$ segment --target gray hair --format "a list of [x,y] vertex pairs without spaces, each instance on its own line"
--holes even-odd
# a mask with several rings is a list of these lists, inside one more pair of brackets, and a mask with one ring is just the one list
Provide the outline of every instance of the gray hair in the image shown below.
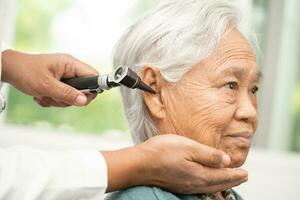
[[[222,36],[229,30],[229,27],[236,27],[240,20],[240,13],[232,4],[224,0],[162,0],[159,4],[133,25],[128,28],[115,47],[113,55],[113,66],[125,65],[130,67],[139,74],[144,64],[152,64],[160,69],[161,74],[164,79],[169,82],[177,82],[185,73],[212,53],[218,45]],[[121,91],[125,112],[134,143],[140,143],[157,134],[157,130],[146,106],[139,90],[133,90],[122,87]]]

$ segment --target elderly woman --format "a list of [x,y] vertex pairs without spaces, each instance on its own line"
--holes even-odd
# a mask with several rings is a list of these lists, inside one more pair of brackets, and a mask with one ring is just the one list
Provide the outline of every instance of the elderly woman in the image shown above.
[[[143,81],[156,90],[156,94],[145,93],[137,90],[130,90],[124,87],[121,91],[126,115],[135,143],[140,143],[155,135],[172,133],[191,138],[200,143],[215,147],[227,153],[231,158],[231,168],[239,167],[245,162],[251,142],[252,137],[257,127],[257,94],[260,75],[254,54],[250,44],[238,29],[239,11],[226,1],[218,0],[165,0],[144,17],[128,29],[116,47],[114,55],[114,66],[125,65],[129,66],[141,75]],[[232,190],[222,191],[212,194],[179,195],[170,193],[159,188],[149,187],[137,187],[108,195],[107,200],[124,200],[135,199],[139,200],[192,199],[241,199],[241,197]],[[175,155],[181,152],[174,152]]]

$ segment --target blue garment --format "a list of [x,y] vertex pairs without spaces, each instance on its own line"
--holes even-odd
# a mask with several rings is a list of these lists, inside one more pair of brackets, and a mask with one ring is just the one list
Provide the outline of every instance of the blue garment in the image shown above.
[[[200,195],[184,195],[174,194],[159,188],[155,187],[145,187],[141,186],[139,187],[129,188],[129,189],[112,193],[108,195],[105,199],[106,200],[198,200],[205,199]],[[235,196],[236,200],[242,200],[242,199],[237,193],[232,190],[231,190]]]

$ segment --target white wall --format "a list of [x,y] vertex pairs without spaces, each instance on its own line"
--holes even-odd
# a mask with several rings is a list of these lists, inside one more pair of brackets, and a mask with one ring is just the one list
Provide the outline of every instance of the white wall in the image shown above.
[[279,41],[280,46],[278,50],[279,57],[277,59],[277,65],[272,65],[273,71],[277,70],[277,76],[273,78],[276,80],[273,86],[277,91],[273,97],[273,107],[271,117],[269,147],[273,149],[281,149],[288,150],[293,137],[294,128],[294,114],[295,106],[294,102],[295,94],[299,81],[300,63],[299,54],[300,56],[300,24],[299,20],[300,14],[299,10],[300,8],[300,0],[290,0],[284,1],[282,30],[281,37]]
[[242,196],[246,199],[253,200],[300,200],[300,186],[299,182],[300,178],[300,154],[296,154],[284,152],[278,152],[255,149],[253,149],[248,157],[246,164],[245,163],[244,168],[248,170],[249,176],[249,181],[246,183],[238,187],[237,189]]
[[[11,46],[14,40],[14,35],[16,23],[16,9],[17,5],[16,4],[16,0],[0,0],[0,41],[4,41],[7,45]],[[3,122],[5,114],[5,112],[0,115],[0,127],[3,126]],[[7,86],[4,86],[1,91],[4,95],[5,93],[7,97],[8,90]]]
[[11,44],[14,38],[15,25],[16,15],[16,9],[17,7],[16,0],[0,0],[0,33],[1,39],[5,40],[6,43]]

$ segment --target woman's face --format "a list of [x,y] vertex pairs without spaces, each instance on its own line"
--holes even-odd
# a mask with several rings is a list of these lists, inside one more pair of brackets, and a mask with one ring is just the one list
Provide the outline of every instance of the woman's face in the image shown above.
[[246,159],[253,135],[257,127],[257,93],[260,75],[252,49],[247,41],[238,30],[234,29],[223,38],[218,49],[214,53],[183,76],[181,80],[176,83],[169,83],[163,82],[158,89],[162,106],[160,116],[155,116],[155,112],[151,111],[151,105],[145,101],[152,114],[155,123],[161,134],[169,133],[173,133],[185,136],[195,140],[200,143],[215,147],[225,152],[230,156],[232,161],[231,167],[237,167],[242,165]]

